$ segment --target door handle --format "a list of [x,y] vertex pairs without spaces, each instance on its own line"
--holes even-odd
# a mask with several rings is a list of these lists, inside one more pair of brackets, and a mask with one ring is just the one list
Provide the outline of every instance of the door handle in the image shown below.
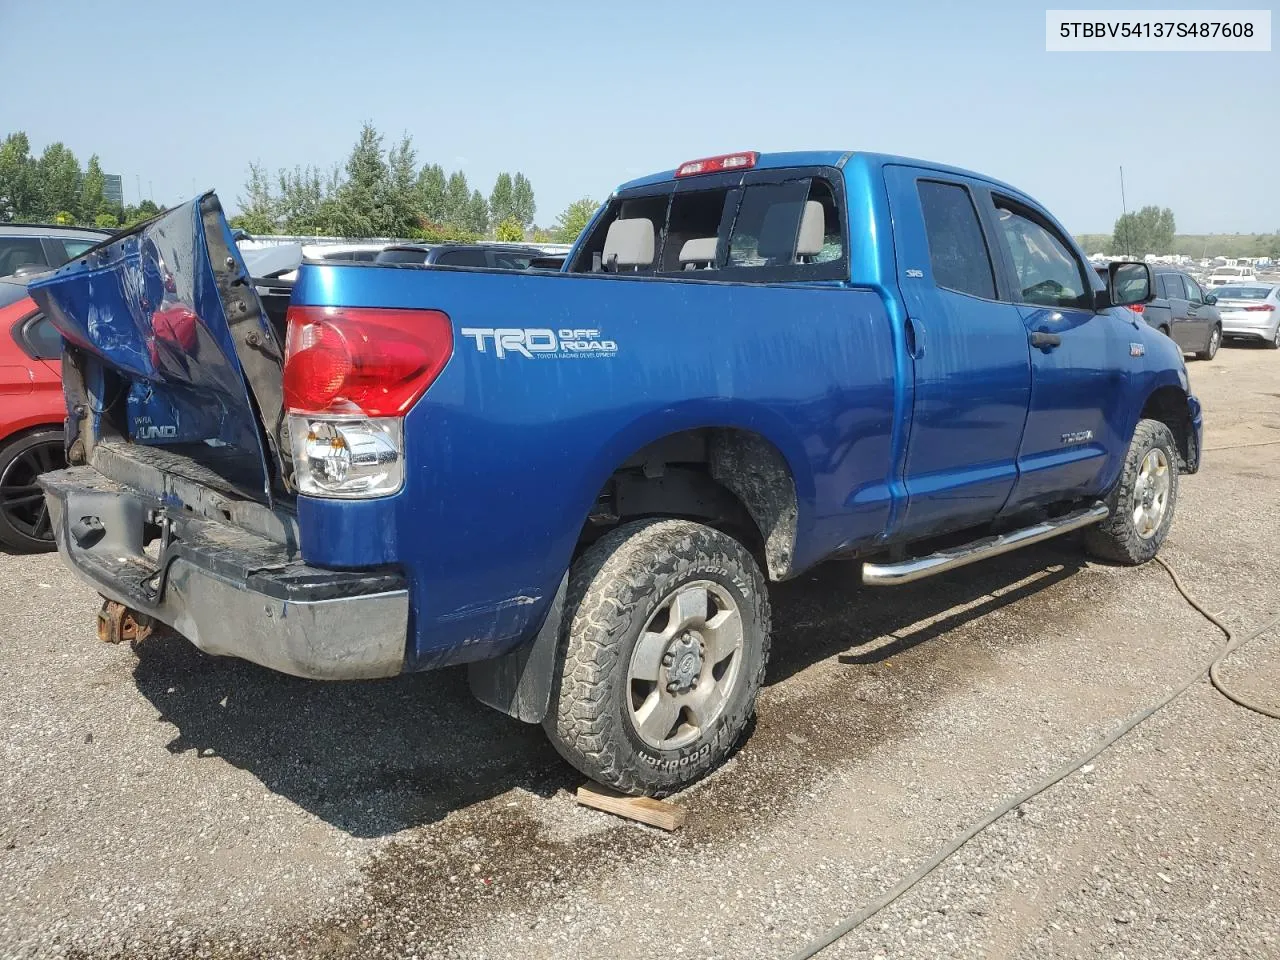
[[1062,341],[1061,335],[1039,331],[1035,331],[1030,334],[1029,338],[1031,346],[1047,350],[1055,348],[1061,345]]
[[905,323],[905,336],[908,353],[913,359],[918,360],[924,356],[925,341],[924,330],[915,318],[907,317]]

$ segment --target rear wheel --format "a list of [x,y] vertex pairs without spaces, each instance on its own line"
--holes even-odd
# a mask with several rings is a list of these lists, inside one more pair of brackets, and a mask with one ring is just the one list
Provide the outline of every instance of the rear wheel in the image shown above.
[[1158,552],[1172,525],[1178,493],[1178,462],[1174,438],[1168,427],[1159,421],[1145,419],[1138,422],[1127,452],[1120,479],[1107,499],[1111,512],[1106,520],[1086,530],[1086,546],[1095,556],[1124,565],[1137,565],[1149,561]]
[[1216,324],[1211,331],[1209,339],[1205,349],[1197,352],[1196,357],[1200,360],[1212,360],[1217,354],[1221,344],[1222,338],[1222,328]]
[[1280,325],[1278,325],[1275,333],[1269,341],[1266,341],[1266,347],[1269,349],[1280,349]]
[[39,474],[66,467],[62,431],[46,429],[29,432],[0,447],[0,544],[15,552],[30,553],[50,551],[55,548],[53,533],[43,493],[36,481]]
[[684,520],[646,520],[620,526],[588,549],[571,571],[550,710],[543,726],[559,752],[589,778],[627,793],[664,796],[700,778],[724,760],[746,729],[764,673],[769,641],[769,609],[764,579],[750,553],[738,541],[712,528]]

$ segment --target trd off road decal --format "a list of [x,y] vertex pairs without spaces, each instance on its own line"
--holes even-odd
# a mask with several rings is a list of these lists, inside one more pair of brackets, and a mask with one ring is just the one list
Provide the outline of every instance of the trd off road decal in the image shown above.
[[492,353],[500,360],[513,353],[528,358],[570,359],[610,357],[618,353],[616,341],[602,338],[600,329],[570,328],[555,330],[547,328],[460,328],[461,335],[474,340],[477,353]]

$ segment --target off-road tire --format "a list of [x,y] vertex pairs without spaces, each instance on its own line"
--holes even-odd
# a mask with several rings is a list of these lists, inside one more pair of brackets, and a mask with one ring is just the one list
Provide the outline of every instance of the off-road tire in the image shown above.
[[1222,340],[1222,332],[1220,326],[1216,326],[1211,330],[1209,339],[1204,350],[1198,351],[1195,355],[1198,360],[1213,360],[1216,356],[1220,348]]
[[[625,793],[663,797],[701,778],[725,760],[740,739],[754,711],[756,697],[764,677],[769,647],[770,614],[766,583],[749,551],[740,542],[715,529],[686,520],[654,519],[623,524],[592,545],[574,565],[570,574],[549,711],[542,725],[564,759],[590,778]],[[629,704],[628,671],[636,641],[660,603],[682,584],[702,580],[715,582],[730,593],[742,618],[743,642],[737,678],[720,715],[696,741],[676,750],[662,750],[646,744],[635,731]]]
[[[1176,510],[1179,477],[1177,447],[1172,433],[1164,423],[1144,418],[1138,422],[1128,448],[1120,478],[1106,500],[1111,512],[1106,520],[1087,529],[1085,533],[1085,544],[1089,552],[1098,558],[1123,565],[1139,565],[1148,561],[1157,554],[1171,527]],[[1134,521],[1135,487],[1144,458],[1155,446],[1162,449],[1168,461],[1171,483],[1164,515],[1154,535],[1147,539],[1140,537]]]

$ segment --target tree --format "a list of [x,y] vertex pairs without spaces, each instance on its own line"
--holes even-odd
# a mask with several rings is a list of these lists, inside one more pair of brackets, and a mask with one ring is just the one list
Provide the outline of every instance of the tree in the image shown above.
[[97,154],[93,154],[88,161],[82,181],[79,207],[82,220],[87,221],[97,218],[101,214],[109,211],[103,194],[105,183],[105,179]]
[[343,235],[353,237],[386,236],[393,225],[389,171],[382,148],[382,137],[371,124],[365,123],[345,166],[346,177],[337,193],[336,215],[338,228]]
[[[245,187],[246,196],[238,196],[237,200],[241,213],[231,219],[231,226],[245,230],[251,234],[268,234],[276,232],[278,225],[278,205],[272,194],[270,180],[259,163],[249,163],[249,177]],[[131,208],[125,208],[125,223],[130,222],[129,212]]]
[[293,171],[278,170],[279,197],[273,202],[273,216],[284,233],[294,235],[321,233],[321,209],[327,194],[319,170],[314,167],[301,168],[296,166]]
[[1174,215],[1171,209],[1149,205],[1136,212],[1125,214],[1116,221],[1112,242],[1112,252],[1140,258],[1148,254],[1165,254],[1171,252],[1176,229]]
[[39,203],[34,161],[30,155],[30,145],[26,134],[21,131],[7,135],[0,147],[0,221],[36,219],[36,208]]
[[521,224],[513,217],[508,217],[497,224],[495,236],[497,240],[504,242],[522,242],[524,238],[524,230]]
[[59,212],[68,212],[74,216],[78,211],[80,199],[82,175],[79,163],[72,152],[61,142],[56,142],[46,147],[36,165],[39,191],[39,202],[38,215],[40,220],[52,220]]
[[109,213],[98,213],[94,219],[94,225],[101,228],[114,229],[120,225],[119,217],[115,214]]
[[594,200],[585,197],[572,203],[558,216],[556,226],[553,232],[557,242],[564,243],[571,243],[575,241],[591,220],[599,206]]
[[513,183],[510,174],[503,172],[498,175],[489,197],[489,211],[493,222],[501,224],[514,216],[514,202]]
[[490,220],[488,203],[478,189],[473,191],[467,205],[463,225],[467,230],[478,235],[484,235],[488,230]]
[[446,211],[446,196],[447,180],[443,169],[437,164],[423,166],[419,174],[417,183],[418,207],[423,217],[432,224],[444,223]]
[[388,156],[391,219],[387,229],[390,236],[408,237],[418,229],[421,212],[415,164],[416,155],[411,138],[406,132],[398,145],[389,151]]
[[466,223],[471,196],[466,176],[462,171],[454,171],[448,178],[444,196],[444,207],[442,220],[449,224],[461,225]]
[[533,224],[536,211],[533,189],[530,181],[522,173],[517,172],[514,177],[512,186],[513,202],[512,213],[525,229]]

